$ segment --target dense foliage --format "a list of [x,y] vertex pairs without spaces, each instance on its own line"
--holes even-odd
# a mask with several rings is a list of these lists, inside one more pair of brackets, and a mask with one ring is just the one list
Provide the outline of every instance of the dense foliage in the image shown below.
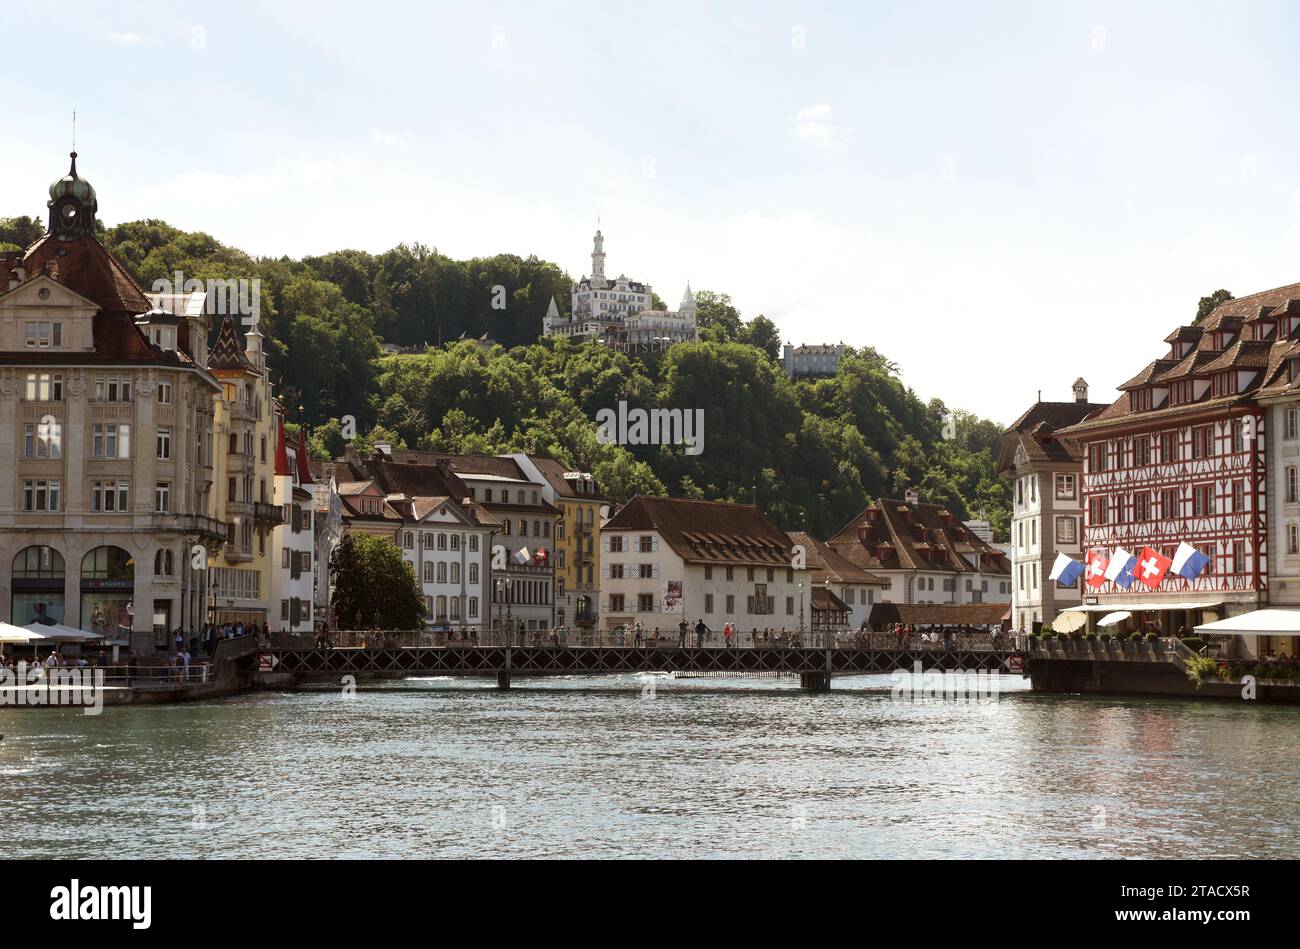
[[403,559],[401,552],[391,540],[363,533],[348,532],[333,552],[329,565],[334,581],[332,603],[338,627],[344,629],[420,629],[425,612],[421,589],[410,563]]
[[[151,219],[102,230],[101,240],[147,287],[180,271],[188,279],[261,279],[261,323],[274,380],[292,419],[306,421],[314,451],[336,455],[343,449],[341,419],[353,416],[362,450],[381,437],[403,446],[462,452],[536,451],[594,472],[609,498],[621,502],[637,492],[729,500],[757,500],[781,526],[825,536],[840,528],[871,499],[917,487],[923,499],[943,503],[960,517],[986,516],[1001,540],[1009,535],[1010,486],[994,473],[1001,428],[934,400],[925,404],[898,379],[898,368],[873,349],[852,350],[832,379],[790,381],[781,369],[779,329],[763,315],[745,321],[726,293],[696,292],[701,342],[637,356],[540,337],[543,315],[551,297],[567,312],[570,278],[552,263],[509,255],[456,262],[427,247],[401,245],[379,255],[349,249],[302,260],[254,258],[203,233],[186,233]],[[678,446],[600,444],[596,437],[596,412],[628,407],[704,409],[704,450],[692,456]],[[20,218],[0,221],[0,241],[26,245],[41,222]],[[380,340],[412,351],[381,356]]]

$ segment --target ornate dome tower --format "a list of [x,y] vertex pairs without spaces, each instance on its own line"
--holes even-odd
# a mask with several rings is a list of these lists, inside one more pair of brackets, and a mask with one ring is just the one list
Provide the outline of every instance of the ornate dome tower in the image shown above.
[[77,152],[71,152],[71,167],[67,175],[51,184],[49,190],[50,200],[46,203],[50,211],[48,232],[59,240],[69,241],[94,235],[95,217],[98,209],[96,193],[90,183],[78,175],[76,167]]

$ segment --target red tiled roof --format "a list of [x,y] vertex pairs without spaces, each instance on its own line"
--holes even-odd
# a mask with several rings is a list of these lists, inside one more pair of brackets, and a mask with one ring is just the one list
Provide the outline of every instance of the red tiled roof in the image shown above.
[[45,272],[56,281],[95,303],[106,314],[117,314],[134,317],[149,311],[151,307],[143,292],[123,266],[93,237],[84,237],[69,241],[61,241],[47,234],[29,249],[23,262],[29,277]]
[[[889,569],[911,569],[935,572],[967,573],[982,572],[991,576],[1010,575],[1010,569],[1002,552],[979,538],[959,520],[939,505],[923,503],[913,505],[894,499],[882,499],[867,507],[827,542],[832,549],[852,562],[870,571]],[[977,553],[980,567],[972,566],[962,553]],[[860,536],[860,531],[866,531],[865,539]]]
[[833,550],[829,545],[804,532],[791,532],[789,536],[794,544],[804,546],[806,558],[806,566],[812,570],[812,582],[821,583],[827,579],[837,582],[888,586],[889,581],[863,569]]
[[207,368],[211,371],[238,371],[256,375],[262,375],[247,358],[232,316],[227,314],[223,319],[216,339],[209,352]]
[[753,565],[791,567],[791,537],[778,528],[754,505],[652,497],[638,495],[622,507],[601,531],[656,531],[684,561],[692,563]]

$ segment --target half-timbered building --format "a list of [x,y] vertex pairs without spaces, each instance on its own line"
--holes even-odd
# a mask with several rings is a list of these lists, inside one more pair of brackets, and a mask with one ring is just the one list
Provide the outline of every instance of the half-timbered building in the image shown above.
[[1093,614],[1123,610],[1134,613],[1134,623],[1153,624],[1166,634],[1255,609],[1268,601],[1268,485],[1265,447],[1266,419],[1258,400],[1261,387],[1279,373],[1300,332],[1300,322],[1291,316],[1293,298],[1300,297],[1300,284],[1239,298],[1222,304],[1199,325],[1177,327],[1165,340],[1168,350],[1119,387],[1122,395],[1108,408],[1057,434],[1075,439],[1082,447],[1083,550],[1123,548],[1136,555],[1147,546],[1170,558],[1184,541],[1208,556],[1210,564],[1195,581],[1169,573],[1153,591],[1137,580],[1126,590],[1111,582],[1085,589],[1083,609]]

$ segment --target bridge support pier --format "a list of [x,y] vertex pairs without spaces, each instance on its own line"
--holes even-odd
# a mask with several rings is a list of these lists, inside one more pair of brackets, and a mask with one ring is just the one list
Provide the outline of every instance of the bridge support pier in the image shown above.
[[497,682],[497,688],[503,690],[508,690],[511,686],[511,679],[509,671],[501,671],[496,674]]
[[800,673],[800,687],[811,692],[829,692],[831,688],[831,679],[830,675],[823,673]]

